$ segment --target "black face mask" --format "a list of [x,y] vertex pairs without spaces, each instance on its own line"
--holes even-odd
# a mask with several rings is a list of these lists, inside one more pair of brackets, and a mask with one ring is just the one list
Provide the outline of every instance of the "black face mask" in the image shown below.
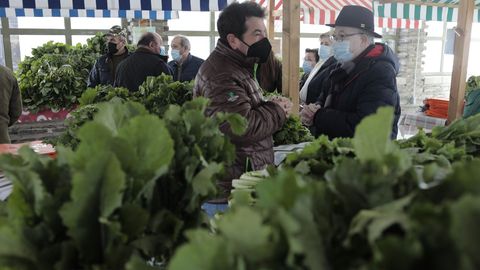
[[249,47],[248,51],[247,52],[247,57],[255,57],[259,58],[259,63],[264,63],[267,61],[268,57],[270,54],[272,46],[267,38],[265,38],[251,45],[249,45],[242,40],[240,39],[243,43]]
[[118,45],[112,42],[109,42],[107,46],[107,54],[111,56],[112,56],[116,53],[118,52],[117,46]]

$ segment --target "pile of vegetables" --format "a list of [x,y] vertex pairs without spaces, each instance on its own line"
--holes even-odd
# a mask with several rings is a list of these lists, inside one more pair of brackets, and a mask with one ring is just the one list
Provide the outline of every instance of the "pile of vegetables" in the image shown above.
[[186,102],[192,99],[192,91],[193,87],[192,82],[174,82],[171,76],[163,74],[156,77],[147,77],[146,81],[139,87],[139,91],[135,92],[129,92],[127,88],[113,87],[109,85],[99,85],[94,88],[89,88],[83,93],[79,99],[80,107],[71,113],[71,118],[66,121],[67,127],[65,133],[61,135],[58,139],[54,139],[49,142],[55,145],[59,144],[75,148],[79,141],[79,139],[75,137],[76,131],[82,124],[92,119],[98,103],[109,101],[113,99],[119,99],[125,101],[135,101],[144,105],[149,112],[162,117],[170,105],[182,105]]
[[[389,140],[393,112],[383,108],[378,114],[367,118],[358,126],[354,139],[330,142],[324,138],[315,141],[301,153],[291,155],[285,165],[277,170],[269,170],[271,177],[254,185],[256,195],[254,207],[247,191],[235,193],[231,210],[218,220],[215,234],[201,228],[187,233],[189,242],[179,248],[169,266],[170,270],[199,268],[204,269],[478,269],[480,265],[477,254],[479,249],[480,186],[477,176],[480,172],[480,161],[474,148],[480,135],[479,126],[474,124],[480,118],[463,120],[451,125],[456,127],[439,128],[425,144],[416,143],[415,139],[396,143]],[[457,149],[445,146],[447,138]],[[445,148],[439,147],[442,142]]]
[[17,77],[22,95],[24,107],[33,112],[47,108],[54,110],[65,108],[71,108],[78,104],[78,99],[85,90],[89,73],[95,61],[105,50],[105,46],[102,33],[98,33],[93,37],[87,40],[87,45],[78,44],[74,46],[50,41],[43,45],[32,50],[32,56],[27,56],[19,65],[17,73]]
[[170,106],[162,119],[149,113],[141,104],[116,99],[98,106],[98,110],[93,120],[83,125],[76,133],[81,141],[76,150],[59,147],[56,160],[40,156],[23,147],[19,156],[0,156],[0,168],[14,184],[14,189],[6,205],[0,205],[0,212],[0,264],[3,269],[152,269],[151,265],[162,266],[167,262],[176,246],[184,242],[184,231],[206,224],[206,217],[200,209],[201,202],[216,195],[215,180],[222,176],[224,166],[230,165],[234,158],[234,148],[218,129],[218,124],[228,121],[236,133],[241,133],[246,125],[238,115],[221,114],[212,118],[203,116],[208,100],[198,99],[185,103],[182,107]]
[[312,141],[315,138],[311,134],[308,128],[303,125],[300,120],[297,116],[290,116],[286,121],[280,130],[273,134],[274,146],[282,145],[295,144]]

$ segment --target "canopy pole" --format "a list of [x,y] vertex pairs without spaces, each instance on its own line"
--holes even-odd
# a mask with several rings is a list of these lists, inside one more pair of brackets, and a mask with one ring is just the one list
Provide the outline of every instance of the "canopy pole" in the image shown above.
[[451,123],[462,116],[462,112],[465,92],[467,71],[468,67],[468,60],[472,26],[475,5],[474,0],[463,0],[459,2],[459,6],[457,26],[455,30],[456,36],[454,46],[454,56],[453,71],[451,81],[450,95],[448,115],[448,123]]
[[274,23],[275,19],[274,15],[275,5],[275,0],[269,0],[268,5],[268,20],[267,24],[268,30],[268,38],[272,41],[275,39],[274,34]]
[[300,14],[300,0],[291,0],[287,1],[283,1],[283,19],[282,50],[282,90],[283,94],[291,99],[293,103],[292,114],[298,115],[299,111],[299,58]]

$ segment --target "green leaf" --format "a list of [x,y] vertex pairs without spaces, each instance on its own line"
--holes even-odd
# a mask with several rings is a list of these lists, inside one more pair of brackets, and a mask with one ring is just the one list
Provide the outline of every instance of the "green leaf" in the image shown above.
[[71,195],[72,201],[64,205],[60,211],[60,215],[68,229],[68,233],[74,240],[80,252],[87,262],[98,262],[102,256],[102,252],[106,247],[102,237],[103,226],[100,222],[100,218],[108,219],[112,212],[121,205],[122,194],[125,184],[125,176],[116,157],[110,152],[103,152],[97,151],[85,165],[84,170],[73,172],[73,185]]
[[128,152],[130,155],[129,160],[134,162],[129,164],[124,165],[133,171],[135,176],[148,180],[153,177],[158,177],[166,172],[174,156],[174,143],[168,131],[165,126],[164,122],[157,117],[152,115],[146,115],[133,118],[122,126],[118,132],[118,136],[124,139],[124,142],[127,143],[130,149]]
[[213,235],[209,232],[205,230],[196,230],[185,233],[190,240],[189,243],[182,246],[177,249],[175,254],[170,262],[168,269],[173,270],[198,269],[198,270],[233,269],[233,255],[227,247],[228,242],[222,237]]
[[378,109],[376,114],[364,118],[356,128],[355,135],[353,141],[356,156],[362,161],[371,160],[377,160],[381,161],[386,154],[392,152],[393,146],[390,137],[392,131],[393,117],[393,109],[389,107],[383,107]]
[[234,212],[226,215],[220,220],[218,225],[219,229],[224,236],[229,244],[240,256],[244,256],[253,262],[258,262],[261,260],[267,260],[272,254],[271,244],[272,232],[271,228],[263,224],[262,216],[258,213],[246,207],[240,207]]
[[132,255],[132,256],[125,266],[125,269],[128,270],[153,270],[158,269],[158,267],[154,267],[147,264],[145,260],[140,257],[136,255]]
[[[460,252],[472,269],[480,269],[480,260],[478,253],[480,250],[480,232],[479,228],[480,220],[480,197],[474,197],[470,195],[463,195],[458,201],[453,203],[450,207],[450,211],[452,218],[452,224],[450,230],[450,234],[454,240]],[[465,270],[469,268],[461,268]]]
[[104,125],[116,136],[120,128],[131,118],[135,116],[148,114],[146,110],[141,104],[132,102],[128,102],[123,105],[121,99],[113,99],[108,103],[98,104],[99,109],[98,113],[94,116],[94,121],[100,123]]
[[220,122],[224,122],[225,121],[229,124],[230,128],[235,135],[239,136],[243,134],[246,130],[248,126],[247,119],[238,114],[222,113],[217,113],[216,116],[220,121]]

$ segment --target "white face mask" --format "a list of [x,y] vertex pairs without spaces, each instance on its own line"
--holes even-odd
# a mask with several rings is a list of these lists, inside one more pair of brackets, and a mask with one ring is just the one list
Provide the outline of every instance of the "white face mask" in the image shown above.
[[342,41],[338,41],[334,42],[332,46],[333,54],[336,60],[343,63],[343,62],[347,62],[352,60],[353,59],[353,55],[351,51],[350,50],[350,42],[346,40]]

